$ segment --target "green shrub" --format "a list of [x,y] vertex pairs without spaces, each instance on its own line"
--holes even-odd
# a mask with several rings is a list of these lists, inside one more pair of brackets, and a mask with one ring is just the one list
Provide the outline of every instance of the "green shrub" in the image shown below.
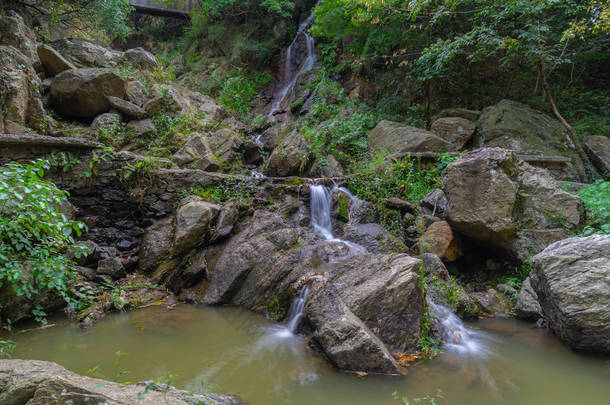
[[251,74],[245,74],[241,69],[235,69],[230,73],[229,77],[225,80],[223,85],[218,94],[218,102],[237,114],[243,119],[247,119],[250,112],[254,106],[259,92],[264,86],[268,85],[271,79],[270,74],[266,72]]
[[[59,209],[67,200],[68,193],[57,188],[54,184],[42,179],[45,170],[49,169],[49,163],[44,160],[38,160],[30,164],[10,163],[0,168],[0,286],[6,283],[11,284],[16,294],[32,300],[42,291],[55,290],[70,306],[76,306],[77,302],[70,295],[70,284],[74,277],[73,263],[63,254],[71,250],[77,258],[84,253],[84,248],[75,244],[74,233],[79,236],[87,229],[83,223],[69,220]],[[34,314],[42,321],[45,315],[41,307],[35,307]]]
[[588,236],[594,234],[610,234],[610,182],[606,181],[600,179],[591,184],[580,189],[577,193],[584,201],[588,216],[587,224],[581,235]]

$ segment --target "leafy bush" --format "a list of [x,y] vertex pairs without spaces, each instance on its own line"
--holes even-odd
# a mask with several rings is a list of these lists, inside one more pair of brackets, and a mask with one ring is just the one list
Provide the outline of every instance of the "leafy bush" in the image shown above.
[[380,217],[380,223],[397,236],[402,236],[403,230],[400,213],[395,210],[388,209],[385,205],[385,199],[392,197],[399,197],[417,204],[422,199],[430,192],[441,185],[442,167],[424,168],[419,160],[413,159],[408,156],[398,161],[390,161],[388,157],[381,155],[377,155],[370,161],[363,161],[353,168],[354,176],[348,179],[348,188],[358,197],[375,204]]
[[[80,235],[87,228],[83,223],[69,220],[59,209],[67,200],[68,193],[57,188],[54,184],[42,179],[45,170],[49,169],[49,163],[44,160],[38,160],[30,164],[10,163],[0,168],[0,285],[10,283],[16,294],[32,300],[41,292],[51,290],[56,291],[70,306],[75,306],[76,302],[70,295],[70,284],[74,277],[72,262],[63,254],[70,250],[77,257],[84,253],[84,248],[75,244],[73,233]],[[45,318],[41,308],[35,307],[34,314],[40,319]]]
[[271,78],[269,73],[265,72],[253,74],[245,74],[241,69],[235,69],[230,73],[229,77],[225,80],[223,85],[218,94],[218,102],[237,114],[243,119],[247,118],[256,101],[259,90],[270,82]]
[[610,182],[602,180],[598,180],[593,183],[580,189],[577,193],[584,201],[588,216],[587,225],[583,231],[583,236],[588,236],[594,234],[610,234]]

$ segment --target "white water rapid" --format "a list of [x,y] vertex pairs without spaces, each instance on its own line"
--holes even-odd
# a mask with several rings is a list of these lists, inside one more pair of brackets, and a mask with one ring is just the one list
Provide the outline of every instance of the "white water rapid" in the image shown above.
[[[314,40],[306,31],[312,24],[314,17],[313,10],[307,19],[300,24],[293,40],[285,52],[284,58],[283,75],[281,85],[274,95],[269,115],[273,115],[282,109],[282,104],[288,95],[292,94],[299,78],[312,70],[315,62],[315,53]],[[300,42],[301,36],[305,43],[305,55],[302,54],[299,40]]]
[[448,308],[444,306],[428,300],[428,306],[433,315],[437,318],[441,325],[443,330],[443,334],[442,339],[447,350],[462,355],[470,357],[486,357],[489,353],[487,345],[485,342],[488,338],[486,334],[469,328]]

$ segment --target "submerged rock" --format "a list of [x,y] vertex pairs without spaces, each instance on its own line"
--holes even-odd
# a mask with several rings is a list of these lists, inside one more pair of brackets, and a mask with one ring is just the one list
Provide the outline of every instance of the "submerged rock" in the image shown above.
[[55,363],[43,361],[29,360],[0,360],[0,403],[9,404],[47,405],[52,404],[97,405],[111,405],[130,404],[151,405],[166,403],[219,405],[233,405],[246,404],[237,397],[226,395],[206,393],[202,394],[193,394],[189,392],[178,390],[173,387],[151,387],[146,383],[141,383],[126,385],[78,375],[67,370]]
[[596,235],[582,238],[570,238],[554,243],[532,258],[531,284],[537,295],[545,319],[551,330],[562,340],[570,346],[579,350],[606,353],[610,353],[610,235]]

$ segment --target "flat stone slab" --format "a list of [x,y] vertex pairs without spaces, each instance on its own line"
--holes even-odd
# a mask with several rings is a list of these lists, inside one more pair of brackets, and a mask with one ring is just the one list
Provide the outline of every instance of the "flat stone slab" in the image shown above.
[[103,148],[103,144],[97,142],[84,139],[69,137],[57,137],[37,135],[0,134],[0,146],[35,146],[56,147],[64,149],[92,149]]

